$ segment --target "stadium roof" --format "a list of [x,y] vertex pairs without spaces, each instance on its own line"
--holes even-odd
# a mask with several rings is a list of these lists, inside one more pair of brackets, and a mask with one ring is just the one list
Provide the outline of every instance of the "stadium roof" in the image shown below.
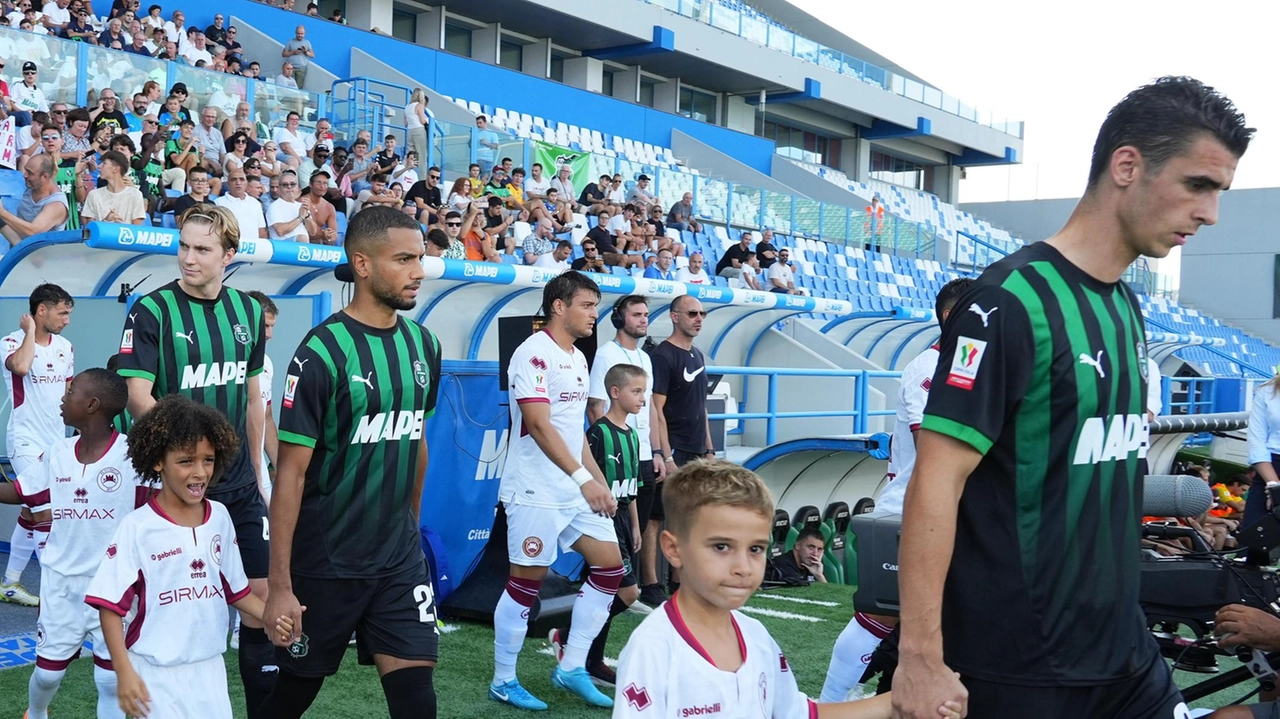
[[[894,61],[878,53],[793,4],[788,0],[748,0],[748,4],[802,36],[897,74],[933,87],[937,86],[904,68]],[[887,26],[883,17],[877,20],[877,14],[885,9],[867,5],[861,8],[871,22],[866,25],[869,32],[882,32]]]

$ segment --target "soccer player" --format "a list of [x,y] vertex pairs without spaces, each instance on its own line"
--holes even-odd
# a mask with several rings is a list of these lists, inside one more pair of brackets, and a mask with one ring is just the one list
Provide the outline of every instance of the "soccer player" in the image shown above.
[[[148,482],[160,484],[159,491],[142,507],[127,515],[120,523],[87,590],[86,603],[97,609],[117,680],[119,709],[133,717],[224,719],[232,718],[224,661],[229,605],[261,621],[264,603],[251,592],[236,546],[236,527],[225,506],[206,497],[236,458],[239,439],[232,425],[216,410],[180,395],[164,397],[134,423],[127,453],[134,472]],[[291,634],[292,626],[286,617],[277,622],[277,632]]]
[[[938,345],[934,344],[913,359],[903,368],[897,401],[888,472],[889,484],[880,492],[875,509],[876,513],[901,514],[903,497],[915,463],[915,444],[932,381],[938,365]],[[843,701],[854,689],[861,693],[861,684],[872,654],[880,643],[897,624],[897,617],[857,612],[836,640],[821,696],[823,702]],[[974,284],[972,278],[957,278],[945,284],[939,291],[935,300],[935,315],[940,327],[944,325],[958,298]]]
[[[262,307],[245,293],[223,285],[223,274],[239,247],[240,230],[233,214],[225,208],[200,204],[179,217],[178,279],[137,300],[129,309],[119,349],[119,372],[129,382],[129,413],[137,422],[159,398],[176,392],[220,411],[231,423],[239,439],[236,455],[210,497],[223,504],[236,523],[239,552],[254,594],[264,598],[269,560],[267,515],[260,454],[265,419],[261,401],[260,377],[265,359]],[[238,662],[250,719],[258,719],[258,709],[274,682],[274,651],[261,626],[251,617],[242,616]]]
[[114,430],[111,419],[127,404],[128,389],[123,378],[104,369],[90,369],[75,377],[65,391],[61,413],[66,425],[78,431],[78,437],[58,439],[46,449],[42,460],[32,465],[11,485],[0,485],[0,502],[20,501],[32,507],[50,507],[54,518],[46,547],[41,557],[41,611],[37,627],[36,668],[30,679],[27,719],[47,719],[49,706],[69,665],[79,656],[85,639],[92,639],[94,655],[94,677],[98,690],[98,718],[123,717],[116,698],[116,677],[104,642],[98,612],[84,605],[86,590],[121,519],[150,498],[149,486],[140,481],[128,462],[126,438]]
[[[55,284],[40,284],[29,297],[29,314],[21,315],[19,330],[0,339],[0,349],[4,357],[2,375],[12,407],[7,430],[7,448],[16,478],[34,466],[40,455],[66,434],[57,408],[74,373],[74,357],[71,343],[60,334],[69,323],[75,300],[64,290]],[[21,576],[33,554],[39,555],[48,537],[51,515],[47,510],[36,513],[23,506],[10,541],[10,552],[4,577],[0,585],[0,600],[28,606],[38,606],[38,599],[20,584]]]
[[[435,410],[441,367],[440,345],[432,333],[397,313],[413,309],[424,272],[422,231],[415,219],[389,207],[370,207],[353,216],[344,243],[355,286],[351,303],[310,331],[298,347],[289,365],[281,407],[279,463],[271,510],[273,531],[269,616],[292,616],[295,634],[276,651],[280,678],[263,711],[274,719],[300,718],[317,695],[325,678],[336,673],[354,630],[360,663],[376,665],[391,719],[437,716],[433,674],[439,644],[434,601],[419,532],[419,514],[428,455],[423,423]],[[303,623],[299,603],[310,608]]]
[[[649,355],[638,346],[647,335],[649,314],[646,298],[641,295],[629,295],[618,299],[610,314],[610,322],[616,329],[615,339],[598,347],[591,369],[587,414],[589,421],[595,422],[607,412],[610,406],[609,395],[604,380],[611,367],[620,364],[632,364],[644,369],[646,376],[645,409],[627,418],[629,426],[636,430],[640,444],[640,479],[636,504],[639,530],[642,536],[639,571],[642,582],[656,590],[656,525],[650,538],[646,531],[652,514],[661,522],[660,484],[667,471],[657,434],[659,426],[656,407],[652,401],[653,371]],[[642,591],[640,609],[647,604],[655,608],[665,600],[665,595],[651,592],[647,600]]]
[[919,433],[915,476],[907,488],[900,549],[901,639],[893,692],[895,717],[923,718],[944,700],[967,700],[970,717],[1118,717],[1138,719],[1186,715],[1186,708],[1149,631],[1138,598],[1143,449],[1147,440],[1145,336],[1138,301],[1121,276],[1139,256],[1163,257],[1203,226],[1217,221],[1219,193],[1227,189],[1253,133],[1229,99],[1189,77],[1165,77],[1133,91],[1110,111],[1097,136],[1086,191],[1064,228],[1046,241],[1031,244],[989,267],[959,302],[942,335],[939,364]]
[[[602,382],[607,389],[610,404],[608,412],[593,423],[587,433],[587,440],[594,460],[601,469],[618,505],[618,510],[614,516],[614,527],[625,573],[609,611],[609,616],[592,643],[586,659],[586,668],[589,675],[601,683],[613,686],[616,680],[615,671],[604,663],[604,652],[612,619],[627,610],[638,598],[638,560],[637,547],[641,541],[636,498],[640,480],[642,451],[638,432],[628,423],[636,414],[647,410],[645,399],[649,377],[640,366],[622,363],[610,368]],[[559,660],[562,654],[564,631],[554,628],[549,639]]]
[[604,624],[625,572],[612,519],[618,508],[587,443],[584,428],[589,373],[586,360],[572,343],[593,334],[600,294],[597,285],[582,273],[570,270],[553,279],[544,286],[542,308],[548,324],[517,348],[510,361],[511,435],[507,471],[502,478],[499,494],[507,517],[510,575],[494,612],[495,644],[495,675],[488,694],[491,699],[527,710],[547,710],[547,705],[523,688],[516,677],[516,663],[527,632],[527,617],[547,572],[560,550],[580,553],[590,570],[573,606],[571,625],[563,655],[552,675],[553,683],[594,706],[611,707],[613,700],[596,689],[584,667],[590,646]]
[[[648,616],[632,634],[622,652],[618,672],[619,701],[612,716],[619,718],[678,717],[719,714],[777,719],[889,719],[890,694],[848,703],[816,704],[801,693],[784,654],[760,622],[738,611],[763,581],[775,503],[760,477],[728,461],[707,460],[686,465],[667,478],[664,491],[667,527],[660,537],[666,560],[682,569],[682,587],[661,609]],[[959,719],[959,703],[937,706],[929,719]]]

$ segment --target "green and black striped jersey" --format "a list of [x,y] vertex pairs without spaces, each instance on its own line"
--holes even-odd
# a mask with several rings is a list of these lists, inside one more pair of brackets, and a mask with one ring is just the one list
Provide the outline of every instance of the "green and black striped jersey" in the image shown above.
[[236,458],[213,491],[216,495],[257,484],[246,433],[248,403],[259,400],[248,393],[248,379],[262,373],[265,349],[263,315],[259,303],[244,292],[224,286],[217,298],[208,300],[190,296],[174,281],[138,299],[129,309],[119,349],[118,373],[125,377],[143,378],[153,382],[153,395],[157,398],[177,393],[222,412],[232,424],[241,442]]
[[954,307],[944,329],[939,362],[921,428],[965,442],[984,456],[964,486],[960,503],[955,548],[943,600],[943,634],[947,664],[961,673],[990,681],[1033,686],[1100,685],[1123,679],[1148,666],[1157,650],[1138,602],[1142,475],[1147,441],[1145,333],[1136,297],[1124,283],[1105,283],[1086,274],[1045,242],[1024,248],[988,268]]
[[592,455],[603,474],[614,496],[622,506],[636,498],[640,480],[640,456],[639,437],[636,431],[627,424],[621,428],[615,425],[604,415],[588,429],[587,439]]
[[418,324],[399,318],[394,328],[372,328],[339,311],[311,330],[297,349],[288,368],[279,424],[279,440],[312,448],[293,545],[292,572],[302,577],[351,578],[385,576],[405,569],[410,563],[423,561],[419,530],[411,512],[422,500],[414,494],[417,465],[423,443],[424,421],[434,413],[440,378],[441,354],[436,336]]

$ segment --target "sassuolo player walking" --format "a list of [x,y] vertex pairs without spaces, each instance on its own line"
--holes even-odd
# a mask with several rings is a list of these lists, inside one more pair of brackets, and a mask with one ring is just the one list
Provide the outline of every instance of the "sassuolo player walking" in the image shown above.
[[288,367],[279,428],[279,462],[271,509],[273,535],[268,616],[292,616],[295,632],[289,641],[278,642],[279,679],[263,710],[272,719],[300,718],[314,700],[325,678],[336,673],[354,630],[361,664],[376,665],[392,719],[433,719],[437,713],[433,677],[438,641],[434,599],[420,542],[418,515],[427,460],[424,421],[434,412],[440,375],[440,347],[433,333],[397,314],[413,308],[424,273],[422,229],[412,218],[386,207],[370,207],[353,216],[344,244],[355,287],[352,302],[312,330],[299,345]]

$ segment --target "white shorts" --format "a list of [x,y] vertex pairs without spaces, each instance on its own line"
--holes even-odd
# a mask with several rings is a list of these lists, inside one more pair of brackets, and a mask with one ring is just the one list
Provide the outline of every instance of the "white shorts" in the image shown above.
[[535,507],[512,503],[504,503],[508,525],[508,553],[510,563],[521,566],[550,566],[558,556],[557,545],[560,551],[571,551],[572,547],[583,535],[603,542],[618,543],[613,519],[581,508],[553,508]]
[[80,654],[85,639],[92,640],[95,665],[109,667],[109,655],[101,629],[99,609],[85,604],[86,591],[92,577],[83,576],[65,576],[46,566],[41,566],[40,605],[36,632],[37,652],[37,665],[41,668],[55,671],[64,669]]
[[233,715],[229,698],[224,658],[220,655],[198,662],[173,666],[161,666],[150,663],[147,659],[130,652],[129,657],[132,666],[144,683],[151,699],[148,719],[232,719]]

